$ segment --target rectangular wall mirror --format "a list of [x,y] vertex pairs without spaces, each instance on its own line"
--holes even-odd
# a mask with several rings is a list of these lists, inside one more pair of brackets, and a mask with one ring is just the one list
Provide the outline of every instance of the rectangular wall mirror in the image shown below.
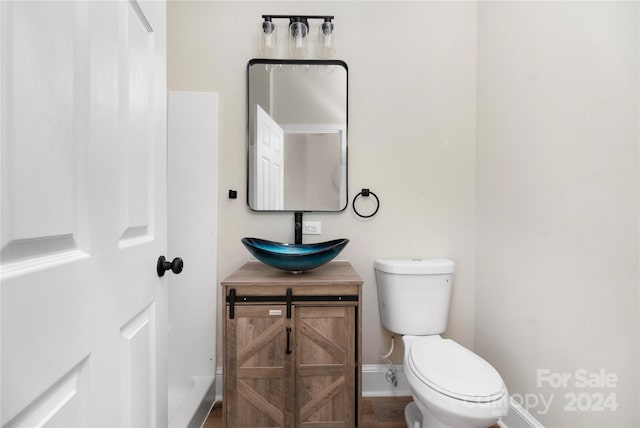
[[337,60],[281,60],[253,59],[248,64],[248,205],[254,211],[343,211],[348,204],[347,185],[347,109],[348,70],[345,62]]

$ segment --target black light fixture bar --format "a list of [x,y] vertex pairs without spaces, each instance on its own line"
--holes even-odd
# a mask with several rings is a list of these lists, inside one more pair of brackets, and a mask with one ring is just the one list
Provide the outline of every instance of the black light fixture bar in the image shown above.
[[262,15],[263,20],[264,19],[290,19],[294,18],[311,19],[319,19],[330,20],[334,19],[334,16],[324,15]]

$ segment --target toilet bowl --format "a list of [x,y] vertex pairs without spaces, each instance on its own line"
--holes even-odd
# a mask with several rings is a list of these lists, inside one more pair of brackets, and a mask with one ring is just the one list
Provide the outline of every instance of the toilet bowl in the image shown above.
[[479,356],[450,339],[444,339],[440,336],[446,329],[454,268],[454,262],[448,259],[380,259],[374,265],[376,276],[381,322],[390,331],[403,335],[404,351],[404,370],[415,401],[407,406],[405,413],[408,427],[415,428],[449,427],[454,428],[487,428],[509,413],[509,401],[507,388],[496,370]]
[[508,392],[501,378],[495,369],[480,357],[453,341],[436,336],[402,336],[405,348],[404,369],[416,405],[420,413],[418,422],[417,416],[408,416],[407,425],[412,428],[425,427],[486,428],[496,423],[501,417],[507,416],[509,405]]

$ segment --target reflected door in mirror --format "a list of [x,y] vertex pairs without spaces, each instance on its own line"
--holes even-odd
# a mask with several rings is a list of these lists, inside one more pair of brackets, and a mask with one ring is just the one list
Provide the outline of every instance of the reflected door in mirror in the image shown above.
[[256,162],[255,166],[256,170],[253,197],[255,210],[283,210],[284,192],[283,168],[284,160],[284,131],[260,106],[256,104]]

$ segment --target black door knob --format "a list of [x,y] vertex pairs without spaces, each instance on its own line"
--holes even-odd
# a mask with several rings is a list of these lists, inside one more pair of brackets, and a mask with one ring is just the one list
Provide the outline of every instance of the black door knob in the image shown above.
[[179,274],[183,269],[183,260],[179,257],[174,258],[171,262],[167,261],[164,256],[159,256],[157,264],[157,273],[159,277],[164,276],[165,271],[170,270],[175,274]]

